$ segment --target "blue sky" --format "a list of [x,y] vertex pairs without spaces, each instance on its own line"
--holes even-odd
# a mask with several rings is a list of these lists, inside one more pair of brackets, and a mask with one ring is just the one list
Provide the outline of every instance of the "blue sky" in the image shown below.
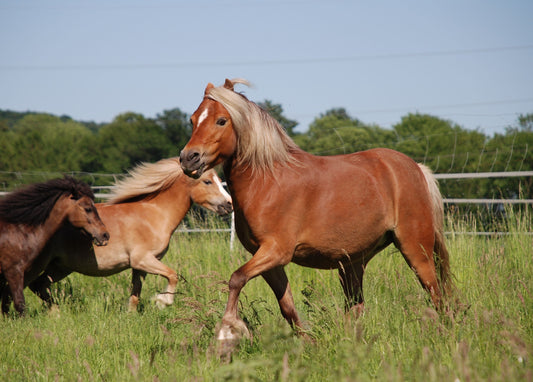
[[243,0],[149,1],[0,0],[0,109],[42,111],[86,121],[109,122],[120,113],[132,110],[150,118],[167,109],[176,107],[191,114],[200,103],[206,83],[222,84],[225,78],[243,77],[253,83],[253,88],[238,88],[254,101],[270,100],[283,106],[285,116],[299,122],[298,130],[305,131],[314,118],[334,107],[344,107],[352,117],[389,128],[410,112],[426,113],[450,120],[465,128],[476,129],[490,135],[516,123],[518,114],[533,113],[533,0],[482,1],[327,1],[295,0],[247,1]]

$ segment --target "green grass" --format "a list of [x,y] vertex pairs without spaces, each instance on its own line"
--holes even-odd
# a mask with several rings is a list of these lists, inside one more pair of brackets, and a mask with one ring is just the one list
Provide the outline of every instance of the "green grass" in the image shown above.
[[231,363],[225,364],[217,360],[214,330],[222,315],[227,297],[227,282],[232,272],[250,257],[239,245],[230,253],[228,233],[175,234],[164,262],[177,270],[182,277],[174,305],[163,310],[156,308],[150,298],[165,287],[165,280],[149,275],[145,280],[139,313],[127,313],[130,271],[107,278],[93,278],[74,274],[53,288],[58,308],[49,311],[27,290],[26,295],[28,310],[26,318],[18,319],[12,314],[0,319],[0,381],[128,381],[321,381],[329,380],[350,381],[370,380],[389,381],[521,381],[533,379],[533,293],[532,236],[518,234],[533,231],[531,209],[524,212],[509,212],[508,218],[501,223],[501,230],[511,230],[511,236],[481,237],[460,234],[475,229],[474,219],[448,218],[448,244],[461,302],[467,307],[454,316],[439,316],[431,307],[424,292],[398,252],[391,247],[370,261],[365,277],[366,313],[357,320],[345,315],[343,298],[336,272],[308,269],[292,264],[286,267],[298,310],[313,341],[297,337],[282,318],[272,292],[261,278],[250,281],[242,292],[240,302],[241,315],[248,323],[254,337],[252,342],[243,340]]

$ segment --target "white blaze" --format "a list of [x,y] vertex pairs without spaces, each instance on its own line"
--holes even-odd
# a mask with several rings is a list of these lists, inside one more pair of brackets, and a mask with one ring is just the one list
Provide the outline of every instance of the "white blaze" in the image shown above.
[[218,177],[214,177],[214,180],[217,185],[219,188],[219,190],[224,197],[229,201],[231,201],[232,200],[230,195],[229,194],[224,188],[219,178]]
[[205,108],[201,114],[200,115],[198,119],[198,125],[200,125],[205,119],[208,115],[208,108]]

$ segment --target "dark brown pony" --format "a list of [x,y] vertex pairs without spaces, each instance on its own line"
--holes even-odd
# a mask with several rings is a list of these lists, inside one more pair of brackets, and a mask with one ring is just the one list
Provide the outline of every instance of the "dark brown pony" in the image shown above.
[[363,275],[366,265],[374,255],[392,243],[398,248],[437,308],[441,307],[444,295],[449,293],[452,285],[448,255],[443,238],[443,209],[441,195],[430,171],[399,152],[387,149],[375,149],[353,154],[325,157],[311,155],[299,149],[278,123],[263,110],[232,89],[235,83],[247,83],[243,80],[226,80],[224,86],[218,87],[208,84],[202,102],[192,116],[193,130],[191,138],[181,153],[182,169],[191,176],[198,177],[206,170],[222,162],[234,205],[237,235],[244,246],[253,255],[252,259],[235,271],[229,280],[229,298],[217,338],[223,342],[231,342],[241,334],[249,334],[245,324],[238,316],[238,299],[240,291],[251,278],[261,275],[274,291],[283,315],[292,326],[301,327],[301,322],[296,312],[284,266],[291,262],[314,268],[338,269],[348,308],[358,312],[363,308]]
[[10,292],[16,310],[19,314],[23,314],[25,309],[25,302],[23,293],[25,273],[30,274],[38,274],[44,269],[33,266],[33,262],[53,234],[66,222],[90,235],[97,245],[106,245],[109,239],[109,235],[99,216],[94,204],[94,196],[90,186],[71,177],[65,177],[60,179],[54,179],[47,182],[34,184],[9,194],[0,201],[0,268],[2,273],[0,277],[0,294],[3,300],[2,307],[3,312],[7,313]]

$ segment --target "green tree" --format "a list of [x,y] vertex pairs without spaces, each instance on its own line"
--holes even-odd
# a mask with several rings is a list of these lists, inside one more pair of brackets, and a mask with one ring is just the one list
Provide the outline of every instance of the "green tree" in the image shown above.
[[266,100],[257,104],[265,110],[274,118],[279,122],[290,136],[294,136],[298,134],[294,130],[298,123],[297,121],[291,120],[287,118],[283,115],[283,109],[282,105],[278,104],[274,104],[271,100]]
[[[487,144],[485,163],[485,171],[533,171],[533,114],[519,115],[516,126],[510,126],[505,130],[505,134],[496,134],[491,138]],[[512,198],[516,197],[533,198],[533,177],[526,177],[524,178],[508,178],[490,179],[489,186],[491,191],[490,196]]]
[[79,171],[85,154],[85,140],[93,134],[82,125],[70,119],[62,120],[57,117],[45,114],[29,114],[15,123],[10,140],[13,152],[18,158],[12,162],[12,170],[53,171],[58,172]]
[[[482,157],[488,137],[476,130],[467,130],[449,121],[428,114],[409,114],[401,119],[401,123],[392,126],[398,141],[390,147],[406,154],[418,162],[425,164],[435,172],[442,173],[460,173],[481,171],[482,165]],[[440,180],[441,191],[448,197],[482,197],[488,188],[488,183],[485,179],[462,181],[454,180]]]
[[357,119],[350,117],[344,108],[336,108],[327,111],[314,120],[311,124],[308,132],[295,137],[296,143],[303,149],[309,152],[319,155],[329,155],[349,153],[360,151],[375,147],[383,147],[385,143],[393,138],[392,132],[375,126],[366,125]]
[[131,113],[122,114],[116,117],[114,121],[100,129],[97,136],[97,146],[100,150],[99,156],[96,163],[93,162],[101,171],[113,173],[122,173],[141,162],[153,162],[161,159],[167,156],[172,150],[172,144],[162,127],[153,120],[144,118],[141,114]]
[[520,130],[526,132],[533,132],[533,113],[528,113],[530,114],[523,115],[521,114],[518,118],[518,122]]
[[15,140],[15,134],[11,130],[7,129],[0,129],[0,171],[11,171],[15,168],[15,164],[17,160],[18,153],[15,152],[15,148],[13,143]]
[[485,135],[477,131],[469,131],[449,121],[425,114],[410,114],[402,118],[400,123],[392,126],[398,140],[393,148],[408,155],[417,161],[427,164],[435,172],[465,172],[469,170],[476,171],[474,167],[478,165],[476,155],[471,155],[482,150],[486,139]]
[[172,147],[166,156],[170,157],[177,156],[181,150],[186,144],[191,136],[192,130],[190,122],[189,121],[191,116],[183,112],[178,108],[168,110],[164,110],[161,114],[156,115],[156,124],[162,128]]

